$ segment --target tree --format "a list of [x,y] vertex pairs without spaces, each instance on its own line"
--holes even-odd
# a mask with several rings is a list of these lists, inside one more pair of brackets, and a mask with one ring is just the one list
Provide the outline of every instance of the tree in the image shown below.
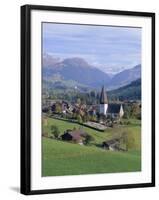
[[57,139],[59,136],[60,132],[57,126],[53,125],[51,127],[51,134]]
[[52,114],[51,106],[48,111],[48,115],[51,116]]
[[43,132],[42,135],[44,137],[48,137],[49,133],[48,135],[48,132]]
[[77,100],[77,104],[80,105],[81,103],[81,99],[79,97]]
[[100,100],[100,95],[101,94],[97,93],[96,98],[96,103],[99,104]]
[[77,119],[77,114],[74,112],[72,115],[73,120],[74,119]]
[[87,146],[91,141],[94,141],[94,139],[91,135],[87,134],[85,137],[85,140],[84,141]]
[[82,117],[81,117],[78,113],[77,118],[78,123],[83,123]]
[[96,120],[97,122],[97,118],[96,115],[92,115],[90,118],[90,120],[95,122]]
[[124,109],[124,116],[122,116],[126,119],[129,119],[131,115],[131,106],[127,104],[125,104]]
[[55,108],[55,112],[57,113],[61,113],[62,111],[62,109],[59,103],[56,103]]
[[91,117],[88,113],[84,112],[86,113],[82,116],[82,121],[85,122],[90,121]]
[[130,132],[123,132],[122,135],[123,143],[125,144],[126,150],[127,152],[130,148],[131,149],[135,148],[135,139],[133,133],[129,131]]
[[90,96],[93,98],[97,97],[96,96],[95,90],[94,92],[93,89],[90,93]]
[[87,118],[85,114],[82,118],[83,122],[87,122]]
[[75,127],[73,127],[73,131],[77,130],[77,128]]
[[141,114],[141,110],[140,105],[136,104],[138,103],[133,103],[131,113],[132,117],[137,117]]

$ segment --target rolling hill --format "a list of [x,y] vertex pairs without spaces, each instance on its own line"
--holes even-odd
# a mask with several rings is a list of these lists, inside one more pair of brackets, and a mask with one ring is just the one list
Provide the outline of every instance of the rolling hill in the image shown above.
[[[61,140],[57,140],[43,137],[42,140],[42,176],[54,176],[69,175],[86,174],[109,173],[141,171],[141,135],[141,127],[137,126],[129,125],[129,127],[118,127],[111,129],[109,129],[105,132],[100,132],[83,126],[84,131],[88,132],[94,139],[93,143],[87,146],[65,142]],[[127,152],[111,151],[106,151],[99,147],[100,144],[107,139],[114,138],[125,130],[129,131],[134,136],[135,146]],[[61,134],[67,129],[72,129],[75,127],[80,127],[80,125],[73,123],[55,119],[51,118],[48,118],[48,126],[43,128],[49,132],[51,125],[56,125],[59,129]]]
[[122,100],[141,100],[141,79],[138,79],[134,81],[127,85],[114,90],[108,92],[108,96],[111,98],[118,98]]
[[111,88],[117,88],[128,84],[135,80],[139,79],[140,77],[141,79],[141,65],[138,65],[130,69],[125,70],[115,75],[111,80],[108,85],[110,89]]

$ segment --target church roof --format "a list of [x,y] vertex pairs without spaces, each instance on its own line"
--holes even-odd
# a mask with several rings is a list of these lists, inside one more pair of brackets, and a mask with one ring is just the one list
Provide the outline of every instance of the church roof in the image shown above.
[[100,100],[100,104],[108,104],[108,102],[107,95],[105,91],[104,86],[103,86],[101,91]]
[[113,113],[116,114],[114,113],[118,114],[120,112],[121,104],[109,104],[108,107],[107,113]]

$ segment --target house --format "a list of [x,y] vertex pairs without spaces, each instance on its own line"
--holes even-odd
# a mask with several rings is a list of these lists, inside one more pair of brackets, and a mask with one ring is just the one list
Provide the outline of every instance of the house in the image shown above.
[[102,143],[102,147],[106,150],[115,151],[121,149],[119,147],[120,143],[120,139],[110,139],[112,140],[105,141]]
[[56,101],[55,103],[51,105],[51,108],[52,112],[57,112],[58,109],[56,108],[60,108],[59,109],[62,113],[66,113],[66,112],[69,108],[69,106],[67,102],[65,101]]
[[97,111],[98,110],[97,105],[92,105],[88,108],[87,112],[90,113],[88,114],[92,116],[97,114],[96,110]]
[[63,141],[71,141],[75,143],[77,143],[83,145],[83,143],[87,134],[87,132],[86,134],[83,130],[79,129],[75,130],[77,129],[73,130],[69,130],[69,128],[61,137]]
[[67,102],[66,101],[62,101],[61,105],[62,109],[62,112],[65,113],[66,113],[66,112],[69,108],[69,106]]
[[112,117],[115,118],[122,118],[124,114],[124,110],[122,104],[116,103],[108,103],[108,100],[106,92],[104,88],[104,86],[103,86],[101,91],[100,98],[99,110],[99,114]]
[[115,151],[123,151],[123,152],[127,151],[127,150],[121,147],[120,146],[122,139],[123,138],[115,138],[117,139],[113,139],[105,141],[102,143],[102,148],[106,150]]
[[119,118],[117,117],[122,118],[124,114],[124,112],[122,104],[109,104],[107,112],[107,116],[109,116],[113,118]]

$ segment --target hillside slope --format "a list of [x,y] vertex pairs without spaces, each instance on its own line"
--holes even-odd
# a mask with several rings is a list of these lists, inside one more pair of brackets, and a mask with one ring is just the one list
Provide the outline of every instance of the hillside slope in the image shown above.
[[138,80],[134,81],[127,85],[114,90],[108,92],[109,97],[112,98],[119,98],[121,100],[141,100],[141,79],[136,79]]
[[138,65],[130,69],[125,70],[115,75],[111,80],[108,85],[111,88],[118,88],[122,86],[126,85],[132,82],[133,81],[141,78],[141,65]]

